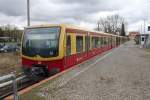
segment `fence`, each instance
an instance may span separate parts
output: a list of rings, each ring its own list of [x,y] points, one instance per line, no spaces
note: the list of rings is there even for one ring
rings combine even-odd
[[[21,80],[27,76],[22,76],[18,78],[15,77],[17,76],[13,73],[0,77],[0,88],[13,84],[13,90],[14,100],[19,100],[17,90],[17,81]]]

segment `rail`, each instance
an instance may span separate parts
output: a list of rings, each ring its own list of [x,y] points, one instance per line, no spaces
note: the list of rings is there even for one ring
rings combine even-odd
[[[24,75],[17,78],[16,79],[16,75],[13,73],[0,77],[0,88],[3,88],[4,87],[12,84],[13,86],[13,90],[14,100],[19,100],[18,94],[17,91],[17,82],[25,78],[27,76],[24,76]]]

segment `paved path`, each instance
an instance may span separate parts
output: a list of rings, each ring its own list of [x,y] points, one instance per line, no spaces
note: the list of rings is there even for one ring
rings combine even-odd
[[[138,48],[138,46],[134,45],[132,41],[130,41],[122,45],[118,48],[115,49],[111,52],[107,54],[102,57],[98,57],[94,59],[80,67],[79,67],[74,70],[67,73],[61,77],[58,78],[57,81],[55,80],[44,85],[39,88],[41,89],[36,92],[36,96],[39,96],[47,100],[150,100],[150,52],[146,50]]]

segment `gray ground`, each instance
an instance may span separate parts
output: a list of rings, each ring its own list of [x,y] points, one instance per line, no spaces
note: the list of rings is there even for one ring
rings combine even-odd
[[[97,57],[83,65],[61,76],[56,79],[45,84],[38,89],[33,90],[31,94],[30,93],[25,96],[34,95],[40,98],[48,100],[150,100],[150,52],[146,50],[138,48],[138,46],[134,45],[132,41],[126,43],[118,48],[113,50],[112,53],[107,56],[103,59],[99,61],[97,61],[95,60],[101,59],[101,57]],[[94,65],[90,64],[95,63]],[[96,64],[95,61],[97,62]],[[36,91],[35,93],[33,92]]]

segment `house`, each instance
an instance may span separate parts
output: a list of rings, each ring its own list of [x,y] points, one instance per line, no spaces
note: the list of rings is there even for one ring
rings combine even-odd
[[[130,33],[129,31],[129,35],[130,39],[135,39],[136,37],[136,36],[140,35],[140,33],[135,31],[131,31]]]

